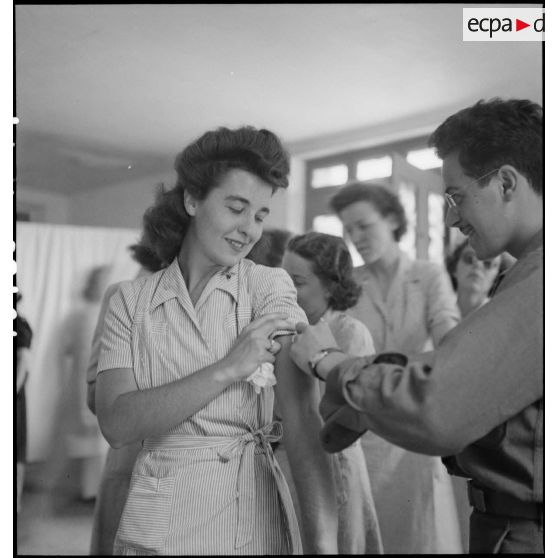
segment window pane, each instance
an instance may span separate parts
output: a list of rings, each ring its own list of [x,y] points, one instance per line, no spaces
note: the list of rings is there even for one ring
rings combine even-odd
[[[428,250],[429,260],[440,264],[444,263],[444,203],[444,199],[442,195],[434,193],[429,193],[428,198],[428,211],[429,233],[429,243]]]
[[[416,259],[416,225],[417,221],[416,214],[416,207],[415,184],[403,182],[400,185],[398,194],[406,214],[407,220],[407,231],[400,240],[399,244],[401,249],[412,259]]]
[[[414,150],[408,152],[406,158],[407,162],[420,169],[425,170],[441,167],[442,163],[441,159],[439,159],[435,153],[434,148],[424,148],[422,149]]]
[[[321,215],[314,217],[312,228],[314,231],[328,234],[336,236],[343,237],[343,228],[342,223],[336,215],[329,214],[327,215]],[[346,242],[350,252],[354,267],[359,266],[364,263],[360,255],[354,246],[349,240],[345,238],[345,242]]]
[[[328,214],[330,215],[319,215],[314,218],[312,227],[314,231],[328,234],[341,237],[343,236],[343,228],[342,223],[336,215]]]
[[[368,159],[357,162],[357,180],[368,180],[372,179],[390,177],[392,173],[392,159],[389,155],[384,157]]]
[[[337,186],[345,184],[348,179],[348,167],[344,164],[327,167],[313,169],[311,177],[311,186],[317,188],[331,186]]]

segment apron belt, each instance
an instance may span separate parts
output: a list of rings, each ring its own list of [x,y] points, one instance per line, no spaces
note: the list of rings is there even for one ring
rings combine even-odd
[[[168,449],[198,449],[216,447],[220,460],[227,462],[240,454],[240,462],[237,479],[238,495],[238,517],[235,544],[235,548],[240,548],[252,541],[255,516],[255,501],[256,497],[255,476],[255,457],[256,445],[263,448],[268,459],[276,484],[280,498],[281,511],[283,519],[288,529],[288,539],[289,553],[299,554],[301,550],[298,524],[293,510],[291,497],[286,482],[272,451],[271,443],[279,441],[282,436],[282,425],[275,421],[260,428],[235,437],[167,435],[143,441],[143,448],[147,450]]]

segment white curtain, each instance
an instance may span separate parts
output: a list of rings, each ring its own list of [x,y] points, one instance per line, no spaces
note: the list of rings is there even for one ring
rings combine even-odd
[[[139,231],[130,229],[83,227],[29,223],[16,223],[16,236],[17,286],[23,297],[17,308],[30,324],[33,331],[30,365],[30,374],[26,387],[28,431],[28,461],[44,460],[47,456],[48,445],[52,439],[57,397],[62,391],[58,348],[61,343],[61,324],[75,306],[84,287],[86,277],[94,266],[111,265],[109,283],[135,278],[140,267],[133,261],[127,247],[138,241]],[[83,371],[84,385],[85,390],[85,371]]]

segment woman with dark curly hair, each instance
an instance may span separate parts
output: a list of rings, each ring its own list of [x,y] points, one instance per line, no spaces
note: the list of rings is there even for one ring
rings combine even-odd
[[[300,535],[289,491],[270,445],[281,437],[281,425],[272,421],[274,383],[285,414],[284,436],[301,504],[305,551],[312,553],[337,553],[337,511],[330,487],[333,480],[330,462],[319,443],[319,390],[316,380],[307,381],[288,356],[295,320],[307,319],[296,303],[296,291],[286,271],[258,265],[244,258],[260,237],[274,191],[288,186],[289,156],[274,133],[245,126],[234,130],[223,128],[207,132],[184,149],[176,159],[177,183],[173,189],[160,192],[155,204],[145,214],[142,242],[168,267],[150,276],[123,283],[111,299],[105,321],[96,390],[96,410],[103,433],[114,448],[142,440],[142,448],[135,463],[127,498],[113,548],[120,555],[287,554],[302,552]]]
[[[328,323],[339,346],[347,354],[363,356],[375,353],[372,337],[364,324],[343,312],[355,305],[361,293],[361,288],[352,277],[353,267],[350,253],[342,238],[317,232],[310,232],[293,238],[288,242],[282,265],[292,278],[297,291],[297,301],[307,315],[310,325],[322,320]],[[359,440],[341,452],[334,454],[336,496],[339,510],[338,544],[339,554],[375,554],[384,553],[364,455]],[[284,461],[278,453],[279,462]]]
[[[331,199],[330,205],[341,220],[346,233],[364,260],[364,265],[355,270],[355,278],[364,291],[358,303],[349,313],[364,323],[371,333],[378,353],[384,352],[419,353],[437,344],[459,322],[459,314],[448,276],[442,267],[428,261],[412,260],[400,249],[399,242],[408,227],[403,207],[396,193],[381,185],[357,183],[342,187]],[[450,478],[438,458],[413,453],[392,444],[370,431],[362,437],[362,446],[366,459],[386,553],[416,554],[425,553],[459,553],[463,551]]]

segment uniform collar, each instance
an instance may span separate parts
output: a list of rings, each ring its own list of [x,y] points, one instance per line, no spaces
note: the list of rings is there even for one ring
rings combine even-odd
[[[189,298],[187,291],[178,262],[176,257],[171,264],[164,270],[156,288],[151,303],[150,311],[153,311],[156,307],[173,298],[185,299]]]
[[[543,229],[541,228],[538,232],[533,235],[529,241],[521,254],[518,259],[525,257],[528,254],[542,247],[543,243]]]
[[[155,289],[151,304],[150,310],[152,311],[158,306],[171,299],[176,298],[182,303],[185,308],[192,304],[177,258],[175,258],[171,264],[164,270],[158,284]],[[221,289],[227,292],[238,302],[238,282],[236,279],[238,275],[240,263],[230,268],[225,269],[216,273],[209,281],[208,285],[213,284],[213,288]],[[206,295],[202,294],[204,300]],[[199,304],[203,298],[200,298]]]

